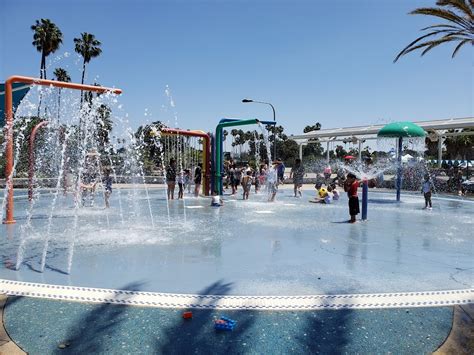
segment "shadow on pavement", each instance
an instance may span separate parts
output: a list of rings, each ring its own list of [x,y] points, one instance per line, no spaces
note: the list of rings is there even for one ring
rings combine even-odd
[[[208,310],[191,310],[194,317],[190,320],[183,320],[180,313],[176,314],[176,318],[171,326],[163,330],[163,340],[155,340],[155,352],[159,353],[168,354],[209,353],[215,354],[224,353],[234,354],[242,351],[242,347],[241,340],[245,338],[249,333],[256,318],[257,312],[253,311],[230,311]],[[217,295],[225,295],[229,293],[232,288],[232,283],[223,283],[221,279],[198,293],[200,294]],[[232,331],[215,331],[213,320],[220,317],[221,315],[225,315],[237,321],[237,327]]]
[[[121,324],[127,320],[125,313],[131,306],[121,305],[102,304],[96,306],[92,310],[81,317],[77,323],[73,324],[67,332],[66,340],[63,342],[64,348],[57,349],[54,354],[85,354],[102,353],[107,351],[104,347],[103,337],[112,337],[118,330]],[[145,283],[139,282],[133,282],[120,289],[127,290],[139,291]],[[130,294],[130,298],[134,297]]]

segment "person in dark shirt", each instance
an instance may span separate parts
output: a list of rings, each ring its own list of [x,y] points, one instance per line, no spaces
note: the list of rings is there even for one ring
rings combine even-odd
[[[291,170],[290,177],[290,179],[293,178],[294,188],[294,197],[302,197],[301,188],[303,184],[303,180],[305,173],[305,169],[303,165],[302,164],[301,159],[297,158],[295,161],[295,165],[294,166]]]
[[[358,195],[358,191],[359,183],[356,177],[353,173],[348,173],[346,179],[344,186],[344,190],[347,192],[349,200],[349,212],[351,219],[347,222],[352,223],[356,223],[356,217],[360,212]]]
[[[198,197],[202,181],[202,163],[199,163],[197,167],[195,169],[194,178],[195,188],[194,193],[195,197]]]
[[[168,200],[173,199],[174,199],[174,193],[176,182],[176,163],[175,159],[171,158],[169,166],[166,168],[166,172],[167,192],[167,196]]]
[[[283,184],[284,182],[285,177],[284,176],[285,170],[285,166],[283,162],[281,159],[277,159],[278,165],[277,171],[278,175],[278,183],[281,184],[279,183]]]

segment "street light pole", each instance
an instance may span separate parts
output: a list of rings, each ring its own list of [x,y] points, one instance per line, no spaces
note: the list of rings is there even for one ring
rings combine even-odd
[[[271,103],[267,102],[258,101],[250,99],[244,99],[243,98],[242,103],[257,103],[269,105],[272,109],[273,115],[273,121],[276,122],[276,112],[274,107]],[[276,157],[276,126],[274,126],[274,150],[273,154],[274,154],[273,158],[275,161]]]

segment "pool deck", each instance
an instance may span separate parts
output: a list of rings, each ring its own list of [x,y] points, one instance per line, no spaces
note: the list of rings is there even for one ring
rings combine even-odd
[[[251,309],[195,309],[193,320],[183,321],[181,316],[184,309],[160,307],[146,308],[135,303],[139,300],[132,296],[133,306],[112,304],[111,300],[96,304],[58,299],[33,298],[23,293],[12,293],[23,297],[7,297],[0,294],[0,314],[2,321],[0,328],[0,354],[51,353],[80,353],[95,352],[116,353],[187,352],[240,353],[314,353],[338,352],[343,353],[408,353],[467,354],[474,353],[474,304],[471,299],[464,304],[456,303],[442,303],[436,307],[409,308],[405,303],[394,308],[352,309],[269,310]],[[237,331],[221,333],[214,331],[212,320],[222,313],[238,321]],[[285,184],[280,187],[291,195],[293,184]],[[445,196],[440,198],[451,201],[462,199],[456,196]],[[315,191],[311,183],[302,188],[307,191]],[[393,192],[393,190],[375,189],[374,192]],[[153,188],[163,189],[163,185],[153,185]],[[120,184],[119,188],[129,187]]]
[[[435,354],[471,354],[474,348],[474,339],[473,335],[474,331],[474,304],[468,304],[470,305],[457,306],[453,307],[454,311],[451,330],[448,337],[446,338],[435,352]],[[0,354],[27,354],[11,340],[5,328],[4,309],[5,305],[7,302],[7,297],[3,295],[0,295],[0,315],[2,318],[2,325],[0,328]],[[50,338],[43,339],[42,342],[49,341],[49,349],[63,349],[69,354],[73,349],[78,347],[80,348],[81,337],[75,337],[72,342],[66,341],[62,342],[54,341]],[[98,315],[92,318],[87,317],[91,327],[98,327],[102,328],[110,326],[107,321],[111,321],[106,317],[102,317]],[[161,326],[166,330],[166,325],[158,321],[150,324],[147,323],[148,330],[142,328],[138,335],[142,339],[144,334],[150,334],[150,328],[151,330],[151,334],[155,335],[156,328]],[[36,319],[31,323],[32,327],[34,325],[39,329],[29,329],[28,332],[38,332],[38,336],[41,337],[41,324],[47,325],[48,319],[47,314],[40,311],[38,314],[43,314],[45,319]],[[187,336],[193,336],[192,331],[196,332],[195,336],[199,336],[202,330],[198,327],[191,326],[190,329],[185,323],[180,327],[184,331],[190,332]],[[123,349],[128,346],[126,343],[127,339],[117,335],[109,340],[121,345],[117,349]],[[332,347],[330,346],[338,347],[341,339],[338,337],[328,337],[325,347],[327,349]],[[195,319],[194,322],[199,322],[201,317],[209,318],[210,314],[200,314],[205,311],[196,311],[194,315]],[[89,338],[95,335],[86,333],[81,334],[86,337],[82,340],[86,343],[95,342]],[[247,335],[247,343],[240,343],[238,347],[243,346],[239,351],[244,352],[245,346],[249,346],[251,342]],[[118,307],[125,307],[118,305],[104,305],[104,307],[113,309],[106,312],[120,312],[112,310]],[[63,307],[66,303],[62,301],[48,301],[58,305],[58,307]],[[139,352],[147,353],[151,351],[148,347],[139,350]],[[216,346],[219,346],[219,340],[223,338],[216,335]],[[427,338],[429,338],[429,333],[433,334],[429,329],[430,325],[427,325]],[[137,340],[132,338],[137,336],[136,334],[127,340],[133,342]],[[28,299],[13,297],[12,301],[24,299],[24,301]],[[139,307],[131,307],[140,312],[144,311]],[[231,316],[239,319],[237,311]],[[344,328],[344,322],[341,321],[341,324],[335,326]],[[330,312],[334,314],[341,311],[322,311],[325,312]],[[239,311],[240,315],[244,315],[247,311]],[[281,318],[283,314],[279,314],[276,318]],[[211,345],[206,340],[205,345]],[[394,314],[395,319],[400,315]],[[35,353],[34,349],[31,349],[31,353]],[[307,329],[302,329],[306,332],[310,330]],[[69,347],[70,345],[72,349],[65,349]],[[176,344],[170,347],[175,348]],[[258,352],[259,349],[252,349]],[[228,341],[232,342],[231,337]],[[161,317],[155,317],[156,320]],[[380,349],[371,349],[374,350],[382,350]],[[271,317],[271,313],[267,314]],[[336,323],[338,318],[337,316],[336,316]],[[353,337],[357,338],[357,334]],[[206,350],[201,348],[198,350]],[[72,309],[70,314],[73,314]],[[403,309],[403,314],[406,312]],[[322,318],[327,317],[327,314]],[[324,313],[318,313],[322,315]],[[247,349],[251,351],[248,347]]]

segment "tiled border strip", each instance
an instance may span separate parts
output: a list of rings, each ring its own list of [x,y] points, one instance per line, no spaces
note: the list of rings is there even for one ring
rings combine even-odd
[[[148,307],[169,308],[224,309],[281,310],[302,310],[398,308],[448,306],[474,303],[474,289],[439,291],[365,294],[329,295],[285,296],[247,296],[178,294],[120,290],[67,286],[33,283],[5,280],[0,279],[0,292],[12,296],[19,296],[94,303],[107,303]]]

